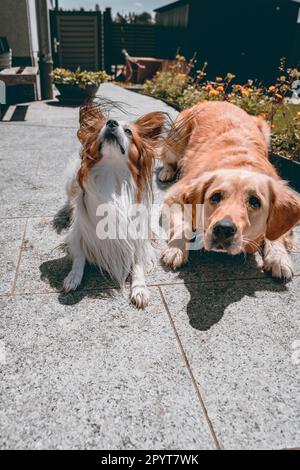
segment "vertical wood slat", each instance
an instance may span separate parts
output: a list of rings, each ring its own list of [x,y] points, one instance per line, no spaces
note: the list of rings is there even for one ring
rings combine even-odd
[[[98,20],[101,13],[95,14],[94,12],[89,14],[71,13],[59,13],[56,16],[56,27],[59,44],[58,55],[59,66],[64,68],[75,69],[78,67],[89,70],[99,70],[102,64],[100,63],[101,55],[101,21]]]

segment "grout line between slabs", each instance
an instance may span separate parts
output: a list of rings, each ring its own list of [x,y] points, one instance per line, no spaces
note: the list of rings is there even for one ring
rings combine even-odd
[[[65,129],[63,130],[69,129],[73,130],[76,129],[77,131],[78,127],[76,126],[62,126],[56,125],[58,126],[43,124],[33,124],[35,123],[29,124],[22,124],[22,125],[14,123],[9,122],[1,121],[1,124],[5,124],[8,127],[21,127],[25,128],[29,127],[40,128],[61,129]]]
[[[17,280],[20,268],[21,260],[23,252],[24,245],[26,234],[28,222],[28,219],[26,219],[25,225],[22,238],[18,256],[16,269],[11,291],[10,295],[13,296],[15,292]]]
[[[0,217],[0,220],[10,220],[27,219],[54,219],[52,218],[56,215],[54,214],[52,215],[30,215],[24,216],[6,217]]]
[[[170,287],[193,285],[197,286],[198,284],[204,285],[215,284],[233,282],[237,282],[241,283],[246,282],[250,280],[255,281],[261,281],[269,283],[272,282],[272,279],[267,279],[257,277],[259,278],[231,279],[224,279],[208,281],[198,281],[184,282],[186,281],[178,282],[174,282],[154,284],[148,284],[148,288],[160,289],[161,287],[165,287],[172,286]],[[48,295],[59,294],[65,292],[61,289],[53,290],[48,291],[28,292],[14,292],[14,296],[44,295]],[[119,291],[118,286],[111,285],[111,286],[96,288],[86,289],[82,289],[77,291],[85,294],[101,292],[109,290],[114,290]],[[294,278],[299,278],[300,274],[294,276]],[[10,294],[2,294],[1,296],[12,295]],[[126,288],[130,289],[129,284]]]
[[[188,358],[180,338],[170,311],[162,290],[159,286],[159,290],[162,302],[164,306],[172,328],[174,333],[182,355],[189,373],[191,379],[196,393],[197,398],[200,404],[201,408],[206,420],[211,434],[215,443],[217,450],[222,450],[222,448],[215,431],[207,410],[204,402],[198,385]]]

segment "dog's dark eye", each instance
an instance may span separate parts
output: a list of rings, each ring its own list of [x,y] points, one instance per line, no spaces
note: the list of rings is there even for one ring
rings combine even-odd
[[[261,206],[261,202],[259,198],[254,196],[251,196],[249,199],[249,204],[252,208],[257,209],[259,209]]]
[[[132,136],[133,135],[131,130],[129,128],[125,128],[127,129],[124,129],[124,131],[128,136]]]
[[[210,199],[212,203],[216,204],[220,203],[223,198],[221,193],[216,193],[212,195]]]

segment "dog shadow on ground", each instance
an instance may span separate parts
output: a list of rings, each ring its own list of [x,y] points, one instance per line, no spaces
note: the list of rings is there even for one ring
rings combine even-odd
[[[70,306],[78,304],[86,297],[96,299],[104,299],[106,300],[113,299],[116,294],[118,287],[111,281],[103,277],[98,268],[88,265],[86,267],[82,283],[76,292],[66,293],[63,289],[63,282],[71,270],[72,263],[69,257],[65,255],[65,257],[45,262],[40,265],[41,280],[48,283],[50,287],[58,292],[58,299],[61,304]]]
[[[196,330],[207,331],[220,322],[226,313],[226,309],[231,305],[240,301],[245,297],[256,297],[257,292],[261,291],[273,293],[283,292],[287,291],[286,283],[272,279],[268,274],[262,273],[258,266],[254,255],[248,255],[246,260],[243,255],[234,257],[223,254],[199,252],[193,252],[190,257],[190,263],[181,269],[179,273],[179,279],[183,280],[185,285],[188,290],[190,295],[190,299],[187,306],[187,313],[190,325]],[[177,308],[175,303],[173,308]],[[258,298],[257,302],[261,302]]]

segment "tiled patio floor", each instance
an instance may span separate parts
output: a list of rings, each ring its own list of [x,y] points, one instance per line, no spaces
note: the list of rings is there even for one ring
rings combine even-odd
[[[145,312],[137,311],[128,304],[128,293],[121,293],[93,269],[87,269],[82,287],[77,293],[67,295],[61,292],[62,282],[71,264],[56,248],[62,240],[51,229],[51,219],[64,201],[64,171],[69,157],[79,149],[76,137],[79,108],[65,108],[52,103],[32,103],[28,109],[26,122],[0,122],[1,203],[0,364],[0,448],[95,449],[273,449],[300,447],[300,257],[295,253],[296,277],[288,286],[275,282],[257,269],[254,261],[207,254],[194,255],[190,264],[176,273],[166,271],[160,264],[148,278],[151,289],[151,305]],[[128,105],[130,118],[155,110],[169,110],[164,103],[109,85],[103,85],[102,94]],[[155,201],[162,201],[163,189],[155,183]]]

